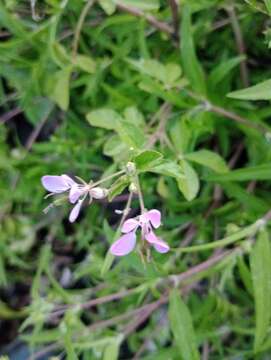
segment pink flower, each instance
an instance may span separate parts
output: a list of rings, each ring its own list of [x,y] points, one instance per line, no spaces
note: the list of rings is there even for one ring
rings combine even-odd
[[[152,209],[137,217],[126,220],[121,228],[121,232],[124,233],[118,240],[111,245],[110,250],[111,253],[116,256],[123,256],[128,254],[135,248],[136,242],[136,231],[140,226],[141,230],[142,239],[147,241],[151,245],[160,253],[165,253],[169,251],[169,246],[161,239],[155,235],[152,228],[158,228],[161,224],[161,212],[155,209]]]
[[[69,221],[74,222],[77,218],[80,212],[81,206],[88,195],[90,199],[89,202],[91,202],[93,198],[96,199],[101,199],[107,196],[108,190],[98,187],[92,187],[91,183],[88,184],[82,181],[82,183],[77,183],[71,178],[67,175],[63,174],[64,175],[58,176],[46,175],[42,177],[41,181],[44,188],[50,192],[48,196],[62,193],[69,192],[69,199],[70,203],[75,204],[69,215]]]

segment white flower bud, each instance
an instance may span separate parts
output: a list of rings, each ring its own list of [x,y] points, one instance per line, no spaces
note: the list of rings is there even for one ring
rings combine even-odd
[[[109,191],[107,189],[99,187],[95,187],[90,190],[90,195],[95,199],[101,199],[105,198],[108,194]]]
[[[136,172],[136,165],[132,162],[128,162],[126,165],[126,170],[128,175],[134,175]]]
[[[137,193],[138,189],[137,191],[137,187],[136,184],[132,182],[129,187],[129,191],[135,193]]]

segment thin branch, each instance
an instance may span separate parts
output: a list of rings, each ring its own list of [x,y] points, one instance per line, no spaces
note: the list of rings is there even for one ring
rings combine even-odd
[[[75,59],[77,54],[79,41],[82,28],[83,24],[88,12],[93,5],[95,1],[96,0],[89,0],[84,7],[80,15],[75,31],[72,47],[72,57],[74,61]]]
[[[159,30],[166,33],[170,35],[174,35],[174,30],[171,26],[164,22],[160,21],[155,17],[154,16],[149,14],[145,14],[142,10],[135,7],[124,4],[118,2],[117,6],[119,10],[127,12],[137,17],[140,17],[145,19],[153,26]]]
[[[172,275],[168,276],[173,282],[174,283],[178,282],[179,283],[192,277],[198,274],[207,270],[211,267],[227,257],[231,256],[231,255],[240,251],[240,250],[239,246],[233,250],[227,250],[220,253],[214,255],[205,261],[195,266],[180,274]]]
[[[30,151],[33,145],[37,139],[41,131],[48,119],[48,114],[45,115],[47,116],[44,116],[31,133],[27,140],[25,147],[26,147],[27,152]]]
[[[118,315],[110,319],[102,320],[91,325],[78,334],[78,338],[84,336],[86,332],[89,333],[111,326],[131,318],[132,317],[137,315],[144,316],[144,314],[149,317],[153,311],[157,309],[160,305],[167,302],[167,297],[163,297],[158,300],[154,302],[144,305],[136,309],[128,311],[124,314]],[[63,347],[63,343],[60,341],[53,344],[49,345],[32,355],[31,360],[36,360],[42,357],[48,353],[55,351]],[[73,339],[76,341],[76,338]]]
[[[15,108],[5,113],[4,115],[0,116],[0,124],[6,123],[6,122],[10,120],[14,117],[23,112],[23,110],[18,107],[16,108]]]
[[[245,125],[251,128],[253,128],[263,133],[264,135],[269,130],[263,125],[252,122],[249,120],[233,112],[227,110],[221,107],[208,103],[207,106],[209,105],[209,109],[210,111],[234,121],[243,125]]]
[[[80,306],[81,309],[88,309],[95,306],[99,305],[116,300],[119,300],[125,297],[135,293],[137,289],[133,288],[108,295],[98,298],[90,300],[89,301],[82,304]],[[55,311],[50,314],[50,320],[53,318],[60,316],[65,313],[66,310],[78,306],[78,304],[73,304],[75,305],[64,305],[62,308]]]
[[[217,114],[227,118],[243,125],[245,125],[251,128],[253,128],[259,131],[264,135],[266,135],[266,133],[270,131],[269,128],[262,124],[258,124],[253,122],[248,119],[241,116],[233,112],[213,104],[208,100],[200,95],[197,94],[190,90],[185,89],[179,89],[185,91],[189,97],[193,98],[193,99],[202,104],[203,108],[204,106],[206,110]]]
[[[1,31],[0,34],[0,38],[3,38],[11,36],[11,34],[7,31]]]
[[[126,327],[123,333],[125,338],[126,337],[127,337],[132,333],[143,323],[151,316],[151,314],[163,304],[167,302],[168,298],[166,295],[159,300],[153,303],[141,312],[136,319],[130,322]]]
[[[176,0],[168,0],[172,15],[174,31],[174,35],[175,39],[179,42],[179,24],[180,22],[178,14],[178,4]]]
[[[204,342],[203,346],[202,355],[202,360],[209,360],[210,351],[210,347],[208,342],[206,342],[208,341]]]
[[[57,342],[58,343],[54,343],[43,348],[39,351],[38,351],[31,356],[29,360],[37,360],[41,358],[42,358],[49,353],[53,353],[61,348],[62,345],[61,344]]]
[[[242,30],[241,30],[237,15],[236,14],[234,5],[227,7],[226,10],[228,13],[229,17],[232,27],[236,42],[237,48],[239,55],[245,55],[246,57],[246,48],[243,37]],[[244,86],[247,87],[249,86],[249,75],[247,65],[247,61],[245,58],[240,64],[240,68],[241,78]]]
[[[165,102],[161,107],[157,113],[156,117],[160,117],[160,121],[158,126],[156,130],[150,137],[145,147],[146,149],[151,148],[153,147],[158,140],[162,138],[165,131],[165,128],[167,120],[172,108],[171,104]]]

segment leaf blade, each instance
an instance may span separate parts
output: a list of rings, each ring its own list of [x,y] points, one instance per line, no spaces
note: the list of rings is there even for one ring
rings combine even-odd
[[[271,79],[269,79],[247,88],[228,93],[227,96],[228,97],[236,99],[245,100],[270,100],[271,98]]]
[[[196,339],[193,325],[191,316],[188,308],[184,302],[183,302],[177,289],[173,289],[170,294],[169,307],[169,319],[171,328],[180,354],[184,360],[200,360],[199,354],[196,343]]]
[[[250,261],[254,294],[255,304],[256,326],[254,345],[254,352],[258,352],[267,334],[271,317],[271,249],[267,231],[264,228],[259,234],[255,245],[250,257]]]

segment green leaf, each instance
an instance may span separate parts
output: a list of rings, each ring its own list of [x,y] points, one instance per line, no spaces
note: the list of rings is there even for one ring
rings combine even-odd
[[[103,355],[103,360],[118,360],[119,356],[119,351],[121,342],[123,338],[121,334],[118,338],[114,339],[114,341],[105,347],[105,349]]]
[[[176,149],[181,155],[187,151],[190,143],[191,143],[192,132],[187,120],[186,117],[181,117],[180,119],[176,121],[170,129],[170,136],[174,146]]]
[[[127,59],[128,63],[132,65],[142,73],[150,76],[162,82],[166,81],[166,70],[164,65],[158,61],[154,59],[143,59],[143,58],[139,60]]]
[[[112,135],[105,143],[103,149],[103,153],[108,156],[114,157],[122,154],[125,153],[127,154],[128,150],[127,146],[123,143],[122,143],[120,138],[119,135]]]
[[[270,16],[271,14],[271,0],[264,0],[265,5],[269,14]]]
[[[105,257],[102,267],[101,271],[101,275],[103,278],[110,269],[112,265],[115,258],[115,256],[108,250]]]
[[[142,114],[138,109],[138,108],[134,106],[126,107],[123,113],[125,120],[134,124],[140,126],[145,125],[145,123],[144,118]]]
[[[91,57],[84,55],[77,55],[74,64],[77,66],[81,69],[89,73],[94,73],[96,69],[96,63]]]
[[[230,199],[232,198],[236,199],[243,205],[246,210],[252,211],[258,214],[261,214],[267,212],[269,208],[269,203],[262,198],[256,196],[246,190],[246,188],[241,187],[239,184],[235,183],[227,182],[223,182],[225,183],[222,183],[223,188]]]
[[[215,181],[219,182],[228,181],[239,181],[260,180],[270,180],[271,178],[271,164],[261,164],[263,165],[259,165],[230,171],[224,174],[210,175],[209,175],[204,178],[208,181]]]
[[[179,354],[183,360],[199,360],[200,356],[197,348],[195,334],[192,320],[191,315],[188,308],[181,298],[178,289],[173,289],[170,294],[169,305],[169,316],[170,326],[174,336],[175,342],[179,350]]]
[[[122,193],[124,189],[128,186],[130,182],[128,176],[124,175],[117,179],[111,186],[109,190],[108,200],[111,201],[118,195]]]
[[[163,156],[160,152],[152,150],[145,150],[135,157],[134,161],[138,170],[141,171],[147,171],[149,170],[156,165],[158,165],[159,161],[163,158]]]
[[[265,8],[263,3],[258,0],[243,0],[256,10],[262,12],[266,13]]]
[[[248,293],[253,296],[253,287],[251,273],[243,257],[238,257],[237,261],[238,269],[241,279]]]
[[[24,111],[27,117],[30,121],[33,124],[37,124],[45,118],[47,118],[53,109],[55,105],[52,101],[47,98],[41,97],[33,97],[30,103],[26,104],[24,104]]]
[[[176,178],[177,180],[182,179],[185,177],[183,172],[181,168],[176,162],[167,160],[162,160],[160,164],[153,167],[152,166],[151,172],[152,172]]]
[[[269,79],[250,87],[240,90],[229,93],[229,94],[226,95],[231,98],[245,100],[270,100],[271,98],[271,79]]]
[[[68,109],[69,105],[69,100],[70,96],[69,94],[70,88],[69,90],[70,77],[72,69],[70,65],[54,74],[52,80],[51,84],[53,84],[53,87],[52,92],[49,93],[50,98],[63,110],[65,111]]]
[[[165,68],[167,76],[166,82],[167,82],[170,84],[172,84],[180,78],[182,74],[182,70],[179,64],[173,63],[169,63],[165,65]]]
[[[238,56],[219,63],[219,65],[215,67],[212,71],[209,76],[208,81],[209,82],[211,87],[214,88],[229,74],[232,69],[233,69],[243,61],[245,60],[245,56],[241,55],[243,56]]]
[[[194,169],[193,168],[187,161],[181,159],[180,164],[181,169],[184,174],[184,178],[178,180],[178,186],[180,190],[183,194],[185,198],[189,201],[193,200],[196,196],[199,190],[199,181],[198,176]]]
[[[116,111],[109,109],[99,109],[89,112],[86,116],[87,120],[92,126],[99,127],[111,130],[113,130],[117,128],[119,121],[121,121],[121,117]]]
[[[179,78],[182,74],[182,70],[179,64],[173,63],[168,63],[165,65],[155,59],[145,59],[143,58],[139,60],[129,59],[126,61],[142,73],[147,75],[167,85],[174,85]]]
[[[203,149],[205,150],[201,150],[191,153],[185,154],[186,159],[205,166],[210,168],[216,172],[220,173],[224,173],[228,171],[228,167],[226,163],[222,157],[216,153],[212,151]]]
[[[142,10],[149,10],[147,11],[155,10],[159,10],[160,4],[159,5],[159,0],[147,0],[149,1],[143,0],[112,0],[117,4],[123,4],[129,6],[138,8]]]
[[[139,149],[143,147],[145,143],[146,139],[143,130],[139,127],[129,122],[123,120],[118,122],[116,127],[115,129],[119,135],[123,142],[134,148]]]
[[[181,44],[181,54],[182,64],[184,71],[185,75],[188,79],[195,90],[202,94],[206,93],[205,79],[203,71],[201,66],[198,61],[195,49],[193,37],[193,31],[191,23],[191,15],[190,6],[187,4],[185,4],[182,9],[182,17],[180,38],[182,39]]]
[[[130,122],[126,121],[115,111],[111,109],[97,109],[99,110],[92,111],[86,115],[87,120],[91,125],[107,129],[116,131],[120,137],[122,141],[131,147],[139,149],[144,145],[146,139],[143,130],[139,127]]]
[[[258,352],[262,343],[265,339],[270,325],[271,313],[271,250],[268,231],[264,229],[259,232],[256,243],[251,253],[250,260],[254,293],[256,320],[256,326],[254,344],[254,351]]]
[[[98,0],[99,3],[102,8],[105,12],[106,14],[110,16],[111,15],[115,12],[116,8],[116,3],[112,0]]]

